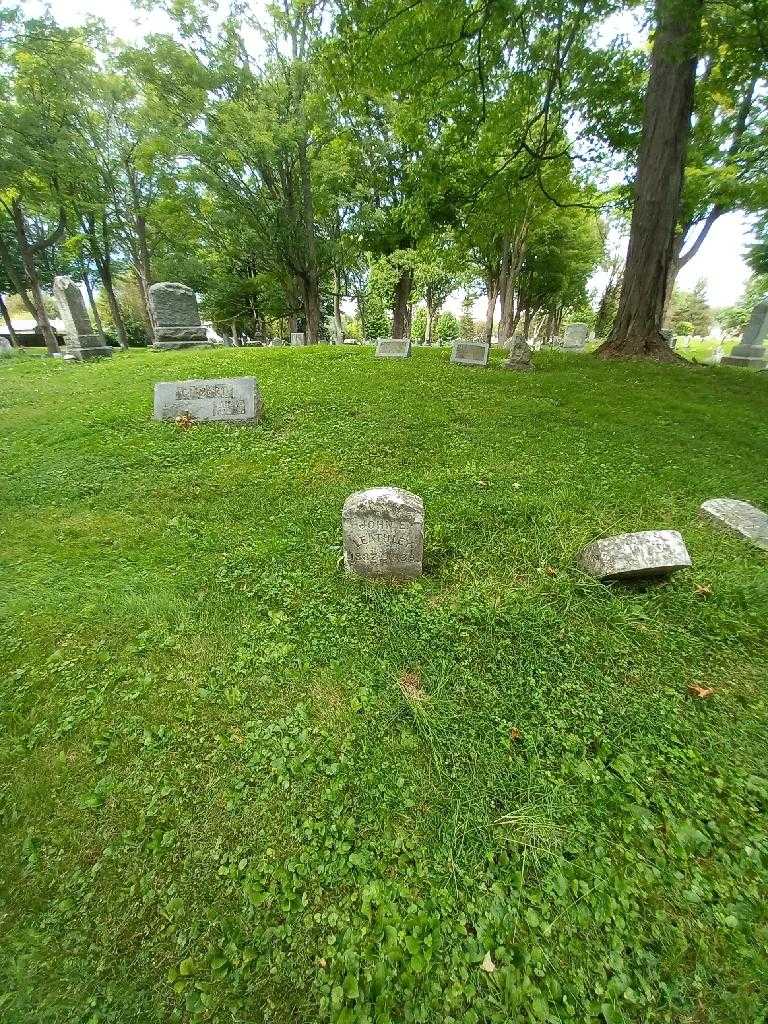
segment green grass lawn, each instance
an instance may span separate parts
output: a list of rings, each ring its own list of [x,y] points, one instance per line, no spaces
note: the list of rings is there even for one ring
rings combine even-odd
[[[410,361],[375,361],[372,348],[322,348],[119,354],[99,364],[72,365],[24,356],[0,362],[1,801],[0,1018],[4,1024],[384,1022],[672,1022],[750,1024],[765,1020],[768,985],[768,556],[698,520],[697,505],[707,497],[735,496],[768,508],[768,376],[726,368],[601,363],[587,356],[540,352],[534,376],[486,370],[450,366],[447,351],[416,349]],[[404,588],[347,579],[340,570],[340,507],[350,491],[388,483],[422,495],[427,512],[426,575]],[[683,532],[695,565],[665,585],[605,588],[576,569],[578,549],[601,534],[669,527]],[[154,380],[248,374],[260,380],[266,416],[258,427],[208,425],[186,430],[150,419]],[[703,701],[687,692],[693,682],[716,691]]]

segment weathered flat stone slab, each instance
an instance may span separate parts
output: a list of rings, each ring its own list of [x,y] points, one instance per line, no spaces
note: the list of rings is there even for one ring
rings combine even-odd
[[[489,355],[489,347],[486,343],[461,340],[454,343],[451,354],[450,361],[453,363],[462,365],[487,366]]]
[[[158,282],[149,288],[149,300],[153,322],[153,350],[171,350],[184,348],[214,346],[218,343],[209,339],[207,329],[202,326],[194,290],[178,282]]]
[[[169,382],[157,382],[154,391],[154,419],[159,420],[173,420],[182,415],[188,415],[194,420],[200,422],[220,422],[247,423],[257,422],[261,417],[261,398],[255,377],[241,377],[226,379],[197,379]]]
[[[768,515],[758,508],[741,500],[729,498],[715,498],[705,501],[700,507],[700,512],[704,517],[737,534],[763,550],[768,550]]]
[[[379,358],[405,358],[410,357],[412,345],[410,339],[381,338],[377,340],[375,356]]]
[[[305,345],[305,334],[302,332],[296,332],[290,334],[290,347],[299,347]]]
[[[423,570],[424,504],[419,496],[395,487],[381,487],[354,493],[347,498],[342,509],[342,524],[345,568],[352,574],[370,578],[404,580],[420,576]]]
[[[691,566],[691,560],[683,539],[679,532],[671,530],[654,530],[618,535],[593,542],[581,552],[580,563],[587,572],[602,580],[636,579],[662,577]]]

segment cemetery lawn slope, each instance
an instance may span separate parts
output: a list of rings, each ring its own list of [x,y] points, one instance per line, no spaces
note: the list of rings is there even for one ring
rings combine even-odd
[[[604,363],[587,355],[538,354],[536,375],[507,374],[495,352],[488,370],[448,365],[448,351],[416,349],[408,361],[376,361],[367,347],[131,353],[86,366],[21,356],[0,362],[0,615],[0,885],[0,1018],[7,1024],[211,1022],[215,1024],[518,1022],[754,1024],[764,1011],[768,968],[768,555],[700,520],[696,508],[707,497],[732,496],[768,509],[768,378],[735,369]],[[347,579],[340,569],[340,509],[351,491],[389,483],[418,493],[426,507],[425,577],[404,587]],[[576,569],[576,553],[597,536],[653,528],[679,529],[695,564],[664,585],[605,587]],[[150,419],[154,381],[253,374],[261,385],[266,417],[258,426],[202,425],[187,429]]]

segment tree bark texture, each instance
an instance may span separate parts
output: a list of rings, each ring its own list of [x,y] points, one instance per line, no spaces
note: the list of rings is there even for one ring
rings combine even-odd
[[[643,130],[634,189],[634,203],[628,251],[618,312],[611,335],[597,353],[604,358],[644,357],[667,362],[679,361],[661,334],[671,265],[674,257],[675,237],[693,106],[697,56],[704,0],[656,0],[657,29],[652,50],[650,76],[646,94]]]

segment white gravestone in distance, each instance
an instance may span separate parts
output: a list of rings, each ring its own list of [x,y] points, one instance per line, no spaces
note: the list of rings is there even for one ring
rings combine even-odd
[[[419,496],[395,487],[381,487],[354,493],[346,499],[342,511],[344,561],[347,571],[359,576],[382,579],[403,580],[420,576],[423,570],[424,504]]]
[[[375,356],[381,358],[405,358],[410,356],[412,344],[410,339],[381,338],[377,339]]]
[[[768,551],[768,515],[751,504],[740,500],[728,498],[715,498],[705,501],[700,507],[700,513],[706,518],[750,541],[758,547]]]
[[[241,377],[240,378],[203,380],[199,379],[156,383],[154,391],[154,419],[159,420],[175,420],[178,416],[187,415],[194,421],[211,422],[253,423],[261,419],[261,398],[255,377]]]
[[[216,345],[208,337],[207,329],[202,326],[194,290],[182,284],[173,282],[160,282],[152,285],[149,289],[149,303],[153,320],[154,338],[152,349],[157,351]]]
[[[305,345],[305,334],[302,332],[295,332],[290,334],[290,347],[300,347]]]
[[[589,331],[588,325],[584,323],[573,323],[566,326],[563,342],[563,346],[566,350],[577,351],[583,350],[586,343]]]
[[[690,567],[692,563],[683,539],[677,531],[667,530],[657,530],[618,535],[593,542],[581,552],[580,563],[587,572],[602,580],[617,580],[651,578],[667,576],[680,569]]]
[[[450,362],[462,365],[481,366],[487,366],[489,355],[489,347],[486,343],[464,340],[459,340],[453,343]]]
[[[768,335],[768,296],[764,296],[754,308],[749,322],[738,345],[732,350],[730,354],[722,359],[722,364],[758,369],[765,369],[768,364],[768,355],[763,345]]]
[[[53,282],[53,292],[64,324],[66,343],[66,358],[75,360],[111,356],[112,350],[94,331],[80,288],[67,276],[56,276]]]

